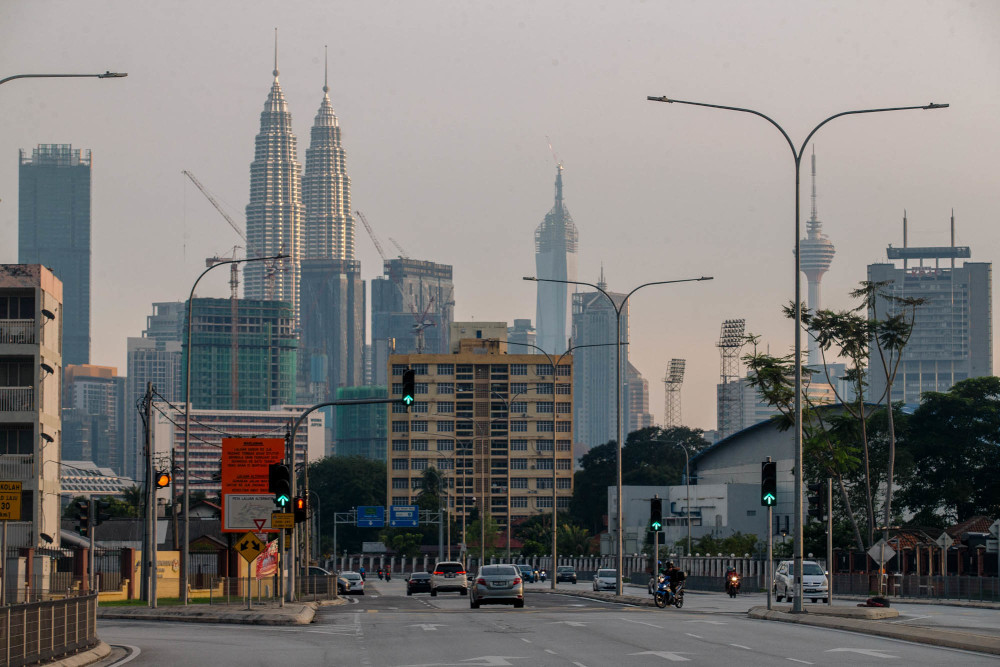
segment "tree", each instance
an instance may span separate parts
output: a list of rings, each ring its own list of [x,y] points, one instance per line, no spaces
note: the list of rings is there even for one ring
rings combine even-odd
[[[993,517],[1000,515],[1000,487],[995,476],[1000,468],[1000,378],[993,376],[967,379],[956,384],[947,392],[929,392],[924,394],[922,403],[913,414],[901,447],[912,462],[909,474],[902,482],[901,496],[903,505],[909,510],[927,518],[923,523],[932,523],[931,517],[942,512],[954,521],[961,521],[980,514]]]
[[[129,516],[134,517],[141,517],[144,504],[144,494],[142,489],[137,485],[133,485],[124,489],[123,494],[123,502],[131,508]]]
[[[310,490],[317,494],[322,508],[321,518],[322,524],[323,547],[326,551],[332,548],[332,537],[334,533],[334,517],[336,512],[345,512],[358,506],[385,505],[386,497],[386,463],[357,456],[345,457],[327,457],[309,465]],[[360,551],[363,541],[370,541],[373,536],[371,529],[341,525],[337,527],[337,550]]]
[[[593,550],[593,536],[584,528],[570,523],[562,522],[558,528],[558,545],[559,553],[567,555],[578,555],[587,556],[592,554]]]
[[[399,556],[410,558],[418,556],[420,552],[420,545],[422,537],[421,533],[405,532],[399,532],[391,535],[387,535],[383,534],[383,540],[387,547]]]

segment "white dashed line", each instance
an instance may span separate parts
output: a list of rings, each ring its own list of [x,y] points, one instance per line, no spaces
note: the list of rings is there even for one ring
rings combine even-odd
[[[685,633],[686,635],[694,638],[703,639],[703,637],[696,635],[692,633]]]
[[[799,663],[810,665],[815,664],[815,663],[810,662],[793,658],[786,658],[787,660]]]
[[[544,649],[545,651],[546,652],[553,655],[558,655],[556,652],[550,649]]]
[[[747,650],[752,650],[751,647],[746,646],[737,644],[730,644],[731,646]]]
[[[522,641],[526,643],[532,643],[531,640],[525,638],[521,638]]]

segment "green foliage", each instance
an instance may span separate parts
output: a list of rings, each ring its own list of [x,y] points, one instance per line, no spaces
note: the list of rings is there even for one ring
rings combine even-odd
[[[386,463],[356,456],[348,457],[327,457],[311,464],[309,468],[310,490],[316,492],[320,500],[323,543],[323,551],[328,553],[333,549],[332,538],[334,531],[334,513],[347,511],[358,506],[385,505],[386,497]],[[337,548],[341,553],[345,550],[359,552],[363,541],[374,541],[375,535],[372,529],[341,525],[337,527]]]
[[[692,542],[692,548],[694,552],[709,555],[722,554],[727,556],[731,553],[737,556],[741,556],[745,554],[753,554],[758,552],[758,539],[756,535],[750,534],[744,535],[740,531],[723,538],[717,538],[710,535],[705,535]],[[676,541],[675,548],[685,551],[687,543],[686,539]]]
[[[929,392],[924,394],[922,403],[910,418],[909,426],[900,442],[901,456],[907,456],[908,470],[902,473],[902,503],[911,511],[923,517],[922,521],[931,524],[930,517],[942,512],[952,520],[961,521],[977,515],[1000,516],[1000,485],[995,478],[1000,467],[1000,378],[993,376],[967,379],[958,383],[947,393]]]
[[[629,434],[622,450],[622,485],[676,485],[682,483],[685,463],[684,444],[692,456],[709,445],[698,428],[676,427],[665,429],[650,427]],[[604,530],[604,516],[607,512],[607,487],[616,485],[617,445],[614,440],[589,450],[580,460],[581,469],[574,475],[574,492],[569,511],[572,520],[594,535]]]
[[[420,533],[408,532],[397,532],[394,534],[383,534],[382,538],[387,548],[394,552],[396,555],[406,557],[414,557],[419,555],[422,536]]]
[[[486,559],[499,554],[501,550],[496,544],[498,536],[498,526],[491,514],[485,512],[483,520],[478,519],[466,524],[466,542],[469,552],[477,556],[481,553],[483,542],[481,538],[485,533],[485,553]]]

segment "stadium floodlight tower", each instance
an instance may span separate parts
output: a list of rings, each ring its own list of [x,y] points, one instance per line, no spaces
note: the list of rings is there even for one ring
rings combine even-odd
[[[812,177],[812,189],[811,198],[812,202],[811,215],[806,223],[807,236],[799,241],[801,254],[800,267],[807,280],[808,308],[813,314],[822,308],[821,297],[821,279],[832,263],[835,252],[834,244],[822,232],[822,223],[817,217],[816,192],[816,167],[815,146],[811,157]],[[821,361],[817,341],[810,336],[808,342],[808,365],[813,368],[819,368]]]
[[[665,392],[664,428],[671,428],[681,425],[681,387],[683,382],[686,360],[674,358],[670,363],[667,374],[664,378]]]
[[[740,351],[745,342],[745,319],[727,319],[722,323],[720,337],[717,346],[720,350],[721,364],[721,383],[718,390],[717,405],[719,439],[724,438],[740,430],[742,423],[742,384],[740,380],[740,364],[739,357]]]

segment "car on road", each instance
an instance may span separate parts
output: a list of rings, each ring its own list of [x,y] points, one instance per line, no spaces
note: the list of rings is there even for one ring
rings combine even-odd
[[[618,575],[617,571],[613,569],[599,569],[595,574],[593,580],[593,591],[610,590],[616,590],[617,587]]]
[[[364,581],[358,572],[350,571],[342,571],[339,577],[347,582],[348,586],[346,593],[349,594],[353,594],[364,595]]]
[[[575,570],[572,566],[558,566],[556,570],[556,583],[565,582],[577,583],[577,574]]]
[[[480,568],[473,579],[473,583],[470,588],[470,608],[477,609],[482,604],[511,604],[517,608],[522,608],[524,604],[524,581],[520,569],[513,565],[487,565]]]
[[[431,574],[427,572],[415,572],[407,576],[406,580],[407,592],[408,597],[414,593],[424,592],[431,593]]]
[[[820,600],[827,603],[829,594],[828,579],[824,570],[817,562],[805,560],[802,563],[802,595],[803,599],[809,598],[814,604]],[[785,599],[791,600],[795,585],[794,566],[794,561],[789,560],[780,562],[775,572],[773,587],[775,598],[779,602]]]
[[[525,583],[534,583],[537,579],[536,575],[534,571],[531,566],[525,564],[521,564],[516,566],[519,570],[521,574],[522,578]]]
[[[443,561],[436,564],[430,580],[431,596],[437,596],[439,592],[456,591],[463,595],[468,595],[468,585],[465,567],[461,562],[453,561]]]

